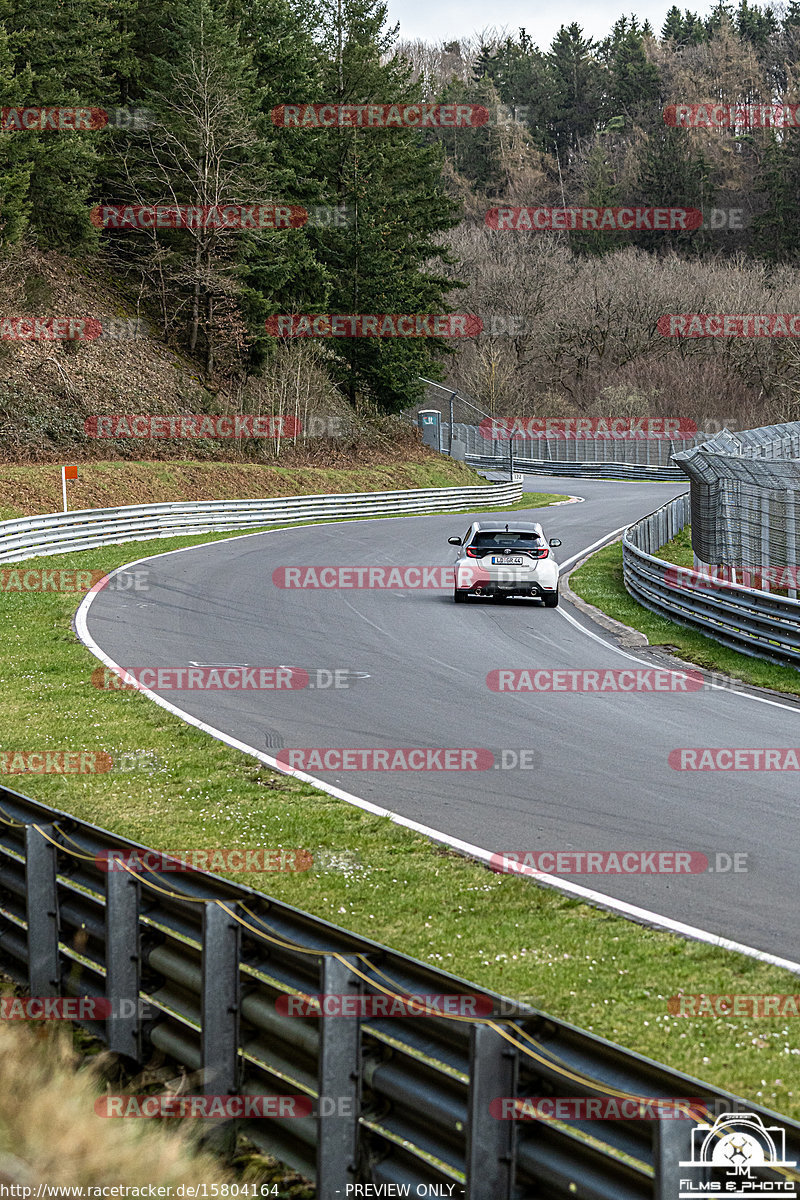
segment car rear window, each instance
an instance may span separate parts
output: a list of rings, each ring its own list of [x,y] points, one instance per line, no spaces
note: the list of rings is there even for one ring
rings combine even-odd
[[[540,536],[529,531],[515,531],[490,533],[486,532],[476,534],[472,546],[487,551],[485,552],[510,549],[522,550],[527,549],[540,549],[543,544],[543,540]]]

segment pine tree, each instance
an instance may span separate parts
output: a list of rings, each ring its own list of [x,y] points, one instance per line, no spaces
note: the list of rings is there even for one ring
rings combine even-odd
[[[673,5],[668,12],[662,27],[661,36],[664,41],[671,40],[677,44],[681,44],[684,28],[684,23],[680,11],[677,6]]]
[[[718,0],[706,20],[705,25],[706,35],[710,37],[722,28],[727,27],[734,28],[735,19],[731,0]]]
[[[561,26],[546,57],[551,68],[554,107],[557,114],[553,122],[553,140],[558,151],[574,151],[580,139],[592,133],[603,124],[606,116],[604,102],[605,83],[604,74],[594,55],[595,45],[593,41],[584,37],[580,26],[575,22],[568,27]]]
[[[212,0],[195,0],[171,9],[172,50],[165,59],[161,43],[143,64],[136,95],[153,114],[153,124],[145,137],[132,147],[125,161],[124,199],[146,205],[179,205],[209,211],[223,205],[265,205],[283,202],[279,178],[270,159],[263,105],[250,53],[242,47],[239,29]],[[281,258],[285,230],[243,231],[204,223],[191,228],[161,229],[148,233],[121,233],[113,240],[118,253],[131,254],[160,302],[163,331],[184,339],[190,352],[203,353],[207,374],[212,375],[224,356],[230,357],[229,339],[243,341],[244,333],[240,303],[253,258]]]
[[[120,33],[104,0],[73,0],[68,7],[56,0],[32,0],[28,5],[13,8],[4,21],[13,46],[17,73],[29,72],[31,92],[24,101],[31,106],[94,107],[106,110],[117,102],[112,73],[121,53]],[[31,227],[41,248],[80,250],[97,245],[97,234],[89,219],[90,200],[100,165],[100,145],[104,132],[47,130],[19,134],[25,141],[24,153],[30,167],[29,194]]]
[[[515,113],[515,119],[524,125],[536,146],[546,152],[554,150],[553,126],[558,112],[553,98],[554,86],[551,67],[546,56],[536,47],[525,29],[521,27],[518,40],[509,37],[500,45],[490,50],[484,45],[474,71],[474,78],[492,85],[500,102]]]
[[[579,198],[580,204],[593,208],[613,207],[620,204],[623,199],[616,181],[605,150],[604,139],[602,134],[591,148],[584,163],[585,179],[584,192]],[[588,231],[570,234],[570,246],[575,252],[599,255],[609,252],[623,244],[629,239],[629,235],[604,231]]]
[[[12,245],[19,242],[26,230],[30,208],[28,197],[31,168],[24,137],[15,132],[0,133],[0,253],[7,252]],[[0,21],[0,109],[7,107],[17,107],[25,101],[30,89],[30,74],[26,71],[20,74],[15,71],[14,56],[5,25]]]
[[[634,28],[629,28],[618,40],[611,59],[609,108],[614,113],[625,113],[629,118],[636,116],[653,119],[653,114],[659,112],[661,96],[661,80],[657,65],[648,59],[642,34]]]
[[[768,7],[763,10],[756,6],[749,5],[748,0],[740,0],[739,6],[735,19],[735,27],[740,37],[754,46],[761,51],[765,50],[778,28],[778,21],[772,9]]]
[[[702,42],[706,36],[706,30],[701,17],[687,9],[682,17],[678,6],[673,6],[669,11],[663,27],[661,36],[664,41],[672,41],[677,47]]]
[[[326,192],[347,208],[352,220],[351,228],[313,234],[316,254],[331,276],[329,311],[360,313],[428,313],[448,311],[444,296],[451,284],[430,265],[449,260],[436,239],[455,223],[454,207],[440,182],[444,155],[434,139],[410,128],[376,129],[338,126],[315,134],[319,151],[316,173]],[[386,4],[381,0],[327,0],[315,38],[323,53],[319,92],[329,104],[406,104],[421,99],[405,62],[390,55],[397,29],[386,30]],[[450,348],[438,338],[402,339],[354,338],[331,342],[333,373],[351,402],[366,396],[389,412],[403,408],[422,392],[417,376],[437,371],[435,356]],[[296,139],[308,136],[303,130],[295,132]]]
[[[684,130],[662,127],[650,132],[639,164],[638,185],[641,201],[649,206],[695,208],[707,212],[713,203],[714,193],[711,168],[702,151],[693,150]],[[669,233],[644,231],[636,235],[635,242],[644,248],[652,250],[664,250],[670,247],[697,250],[704,244],[703,235],[693,231]]]
[[[327,99],[321,77],[324,53],[315,41],[308,9],[288,0],[229,0],[227,12],[238,28],[240,44],[252,64],[258,98],[259,138],[255,153],[270,195],[281,202],[306,208],[312,223],[305,228],[282,231],[280,236],[243,239],[240,247],[242,292],[240,300],[251,333],[250,368],[259,369],[273,354],[276,340],[266,334],[265,321],[271,314],[289,311],[324,311],[332,283],[331,273],[317,253],[318,243],[332,237],[324,225],[314,225],[316,212],[336,209],[339,203],[336,193],[331,190],[319,162],[328,152],[330,141],[329,130],[294,130],[277,127],[272,120],[272,111],[284,104],[312,104]]]
[[[472,127],[440,127],[431,138],[441,145],[457,173],[474,189],[483,195],[498,195],[503,185],[501,126],[497,120],[490,120],[486,125]],[[436,96],[437,102],[444,104],[472,104],[481,106],[494,115],[504,102],[490,79],[484,76],[479,82],[468,85],[459,80],[453,80]]]
[[[796,138],[785,138],[779,141],[773,134],[763,155],[760,171],[755,181],[755,190],[764,197],[763,212],[754,220],[753,247],[756,253],[773,262],[800,263],[800,149]]]

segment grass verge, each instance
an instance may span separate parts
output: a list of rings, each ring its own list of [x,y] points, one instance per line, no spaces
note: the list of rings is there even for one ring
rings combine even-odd
[[[288,496],[453,486],[474,486],[489,483],[472,468],[433,453],[419,461],[339,467],[279,467],[223,462],[174,461],[124,462],[91,462],[79,465],[79,479],[68,484],[70,509],[203,500],[248,499]],[[62,510],[61,469],[52,463],[26,466],[0,466],[0,519]]]
[[[76,597],[62,594],[5,595],[0,620],[0,684],[5,750],[100,750],[146,768],[99,775],[15,776],[4,780],[30,796],[154,847],[306,847],[314,856],[314,868],[302,874],[247,875],[244,881],[278,898],[480,984],[529,1001],[548,1011],[640,1052],[794,1116],[800,1115],[797,1034],[781,1019],[689,1019],[669,1016],[666,1002],[675,992],[736,993],[793,993],[797,977],[752,960],[645,928],[512,876],[497,875],[396,826],[269,770],[171,716],[139,694],[97,691],[90,682],[96,662],[68,627]],[[40,560],[43,566],[107,570],[147,554],[218,539],[203,535],[117,547]]]
[[[712,671],[718,671],[743,683],[793,695],[800,695],[800,672],[791,667],[785,667],[736,652],[697,631],[685,627],[658,615],[638,604],[629,594],[623,584],[622,542],[617,542],[594,553],[589,560],[570,575],[569,586],[580,597],[613,618],[645,634],[650,644],[667,648],[684,660]],[[692,566],[691,546],[683,530],[674,540],[659,550],[658,557],[685,566]]]

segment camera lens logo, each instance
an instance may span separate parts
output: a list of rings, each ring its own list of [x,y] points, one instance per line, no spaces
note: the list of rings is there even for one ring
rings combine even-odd
[[[758,1169],[777,1170],[796,1166],[795,1161],[786,1161],[785,1130],[777,1126],[765,1126],[761,1118],[755,1113],[723,1113],[712,1124],[700,1123],[692,1131],[691,1161],[680,1161],[680,1168],[703,1168],[705,1182],[681,1177],[679,1194],[682,1200],[709,1192],[709,1170],[724,1169],[725,1182],[720,1185],[726,1196],[740,1197],[776,1193],[775,1179],[760,1179],[752,1172]],[[780,1195],[796,1197],[795,1184],[787,1179],[782,1179],[779,1186]]]

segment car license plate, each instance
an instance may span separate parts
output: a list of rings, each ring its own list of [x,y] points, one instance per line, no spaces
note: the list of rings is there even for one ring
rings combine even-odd
[[[515,557],[492,557],[492,564],[503,565],[525,565],[525,559],[519,555]]]

